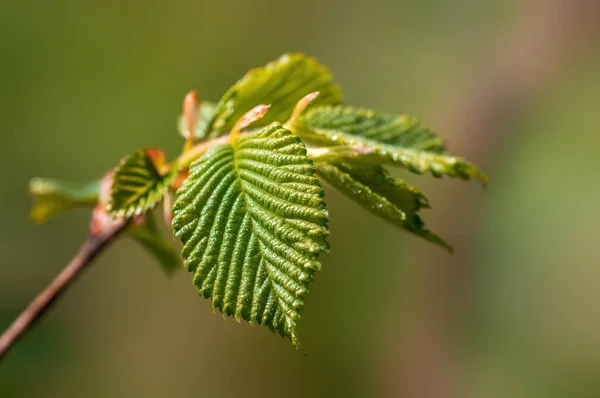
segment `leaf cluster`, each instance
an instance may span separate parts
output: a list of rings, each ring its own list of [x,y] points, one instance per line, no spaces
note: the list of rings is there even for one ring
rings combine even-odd
[[[186,141],[180,156],[169,164],[160,150],[140,149],[125,157],[109,176],[106,188],[97,182],[81,187],[48,180],[33,179],[30,189],[35,201],[31,216],[33,222],[43,222],[65,210],[82,205],[99,206],[114,217],[134,220],[128,233],[158,259],[167,273],[172,273],[182,262],[191,274],[199,294],[211,300],[212,306],[226,316],[266,326],[298,346],[297,325],[310,282],[321,267],[318,256],[328,252],[328,215],[323,184],[339,190],[368,211],[419,237],[450,250],[451,246],[426,227],[420,215],[421,210],[430,208],[427,198],[415,187],[389,173],[388,168],[403,168],[413,173],[479,180],[485,185],[488,179],[477,166],[448,152],[443,140],[413,117],[347,106],[342,103],[342,92],[327,68],[303,54],[285,54],[276,61],[250,71],[228,90],[218,102],[199,102],[192,91],[184,102],[184,111],[179,120],[179,131]],[[183,244],[180,256],[157,226],[152,210],[162,201],[165,220]]]

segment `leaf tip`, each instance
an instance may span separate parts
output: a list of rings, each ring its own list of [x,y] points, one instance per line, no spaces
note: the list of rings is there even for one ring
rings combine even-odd
[[[481,182],[484,189],[488,189],[489,185],[489,177],[484,173],[480,171],[479,171],[476,178]]]
[[[36,226],[38,226],[43,224],[48,221],[49,217],[48,217],[46,212],[41,209],[41,208],[34,204],[28,216],[28,219],[30,223]]]
[[[443,239],[439,236],[435,234],[428,230],[424,230],[422,236],[427,240],[432,243],[436,244],[442,247],[447,250],[450,254],[454,254],[454,248]]]
[[[288,121],[283,126],[288,129],[300,115],[304,112],[311,102],[313,102],[320,94],[319,90],[306,95],[297,102]]]
[[[29,182],[28,187],[28,191],[29,195],[34,195],[42,193],[45,191],[44,188],[45,185],[43,179],[42,179],[38,177],[33,177]]]
[[[262,118],[268,111],[271,105],[260,104],[256,106],[249,111],[244,114],[236,123],[232,129],[230,137],[230,142],[233,142],[236,138],[240,131],[244,129],[254,122]]]
[[[198,100],[196,92],[192,90],[185,96],[183,104],[183,115],[185,130],[186,143],[184,147],[184,151],[190,150],[193,145],[194,137],[194,131],[198,121]]]
[[[166,157],[165,153],[161,150],[153,148],[145,148],[141,150],[150,158],[150,159],[156,170],[159,171],[164,165],[166,161]]]
[[[288,336],[293,347],[297,350],[303,353],[302,348],[296,332],[294,331],[296,330],[291,330]]]

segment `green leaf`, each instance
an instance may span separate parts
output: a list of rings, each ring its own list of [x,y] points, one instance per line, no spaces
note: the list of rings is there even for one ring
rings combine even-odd
[[[291,116],[294,107],[298,101],[308,94],[319,91],[319,96],[311,105],[332,105],[341,102],[342,97],[341,90],[338,85],[332,82],[332,76],[328,69],[321,65],[313,58],[300,54],[285,54],[278,59],[268,64],[264,67],[256,68],[250,71],[232,87],[226,92],[217,105],[215,114],[209,125],[207,138],[213,138],[227,133],[239,118],[255,106],[261,104],[271,105],[270,112],[252,126],[256,127],[265,126],[275,121],[283,123]]]
[[[216,104],[212,102],[204,101],[199,104],[198,110],[198,120],[194,132],[194,136],[195,140],[201,140],[205,138],[208,131],[209,124],[213,118],[215,114],[216,108]],[[178,121],[178,128],[180,135],[186,138],[186,128],[185,121],[183,115],[180,115]]]
[[[315,174],[316,168],[308,156],[303,141],[275,123],[259,131],[244,135],[232,144],[215,146],[191,165],[189,177],[178,191],[173,210],[174,218],[172,225],[176,236],[180,237],[184,245],[182,252],[184,263],[194,275],[193,280],[201,295],[212,298],[212,305],[224,314],[266,326],[291,340],[297,346],[296,324],[308,290],[307,286],[315,271],[320,269],[318,255],[327,251],[327,213],[325,209],[324,192]]]
[[[164,237],[156,224],[152,212],[147,212],[142,221],[134,223],[128,230],[128,234],[132,238],[148,251],[152,255],[154,256],[159,263],[166,274],[170,277],[180,266],[181,262],[179,254],[174,248],[172,242]]]
[[[140,215],[153,208],[156,203],[162,199],[166,190],[176,177],[174,166],[169,172],[163,173],[159,170],[165,165],[164,155],[161,151],[150,149],[140,149],[124,158],[115,171],[108,207],[108,211],[115,217],[122,218],[129,218],[135,215]]]
[[[29,217],[30,221],[36,224],[40,224],[44,223],[63,212],[72,209],[80,207],[94,207],[98,201],[100,186],[100,181],[95,181],[80,185],[67,182],[50,179],[35,178],[30,181],[29,188],[29,192],[33,199],[33,205]]]
[[[376,155],[383,161],[404,167],[417,174],[428,172],[437,177],[444,175],[466,179],[476,178],[487,184],[487,177],[474,165],[461,158],[447,154],[443,140],[434,133],[420,124],[418,120],[407,116],[396,116],[384,113],[375,113],[374,111],[340,106],[312,108],[293,123],[292,130],[305,140],[323,145],[335,145],[358,146],[371,150],[370,156]]]
[[[342,163],[334,164],[323,162],[317,163],[318,175],[331,185],[374,214],[433,243],[438,244],[452,252],[451,246],[438,236],[425,228],[424,223],[418,214],[419,210],[423,208],[430,208],[428,201],[422,193],[402,180],[390,177],[382,166],[374,166],[358,164]]]

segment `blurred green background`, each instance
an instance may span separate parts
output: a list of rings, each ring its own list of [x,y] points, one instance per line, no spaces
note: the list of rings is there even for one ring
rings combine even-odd
[[[150,257],[131,241],[118,242],[92,266],[39,325],[21,340],[0,365],[0,397],[309,397],[600,397],[600,245],[595,241],[600,235],[600,155],[600,33],[596,0],[481,1],[349,0],[288,2],[260,0],[150,2],[146,1],[0,0],[0,145],[4,178],[0,200],[0,330],[4,330],[36,293],[63,268],[85,236],[88,213],[83,209],[36,228],[28,224],[27,182],[32,176],[57,177],[78,182],[96,178],[138,147],[160,147],[174,157],[181,146],[175,124],[185,93],[195,88],[203,99],[215,100],[247,70],[293,50],[309,53],[331,68],[344,90],[347,103],[418,116],[447,139],[450,149],[481,165],[491,177],[491,188],[484,192],[477,183],[407,176],[429,196],[434,209],[424,215],[430,226],[456,247],[456,255],[450,255],[375,218],[338,194],[329,192],[332,248],[307,300],[299,333],[306,357],[265,329],[223,320],[210,312],[210,301],[199,298],[186,271],[168,280]]]

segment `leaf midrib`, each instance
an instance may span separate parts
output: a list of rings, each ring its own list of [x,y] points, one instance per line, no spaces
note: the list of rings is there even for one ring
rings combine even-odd
[[[276,295],[278,309],[282,312],[283,316],[288,320],[295,323],[295,320],[288,315],[285,306],[274,284],[274,278],[268,264],[274,267],[276,266],[269,263],[265,256],[263,246],[264,244],[257,233],[254,223],[257,222],[253,213],[249,210],[249,206],[247,198],[247,194],[244,189],[244,180],[240,175],[237,160],[237,156],[238,152],[235,147],[236,143],[230,144],[233,154],[233,166],[236,177],[236,181],[239,185],[240,193],[243,197],[244,205],[244,210],[250,215],[252,235],[255,235],[258,242],[259,248],[261,255],[261,262],[264,261],[265,263],[264,267],[266,271],[268,282],[270,286],[271,292],[275,291],[275,297]],[[275,318],[273,314],[273,323],[275,322]],[[267,208],[265,210],[270,212]],[[256,270],[258,274],[258,267]]]
[[[163,183],[165,176],[161,176],[153,167],[151,171],[151,180],[147,184],[142,186],[138,193],[133,195],[127,200],[123,203],[122,207],[129,207],[142,198],[148,195],[160,185]]]

